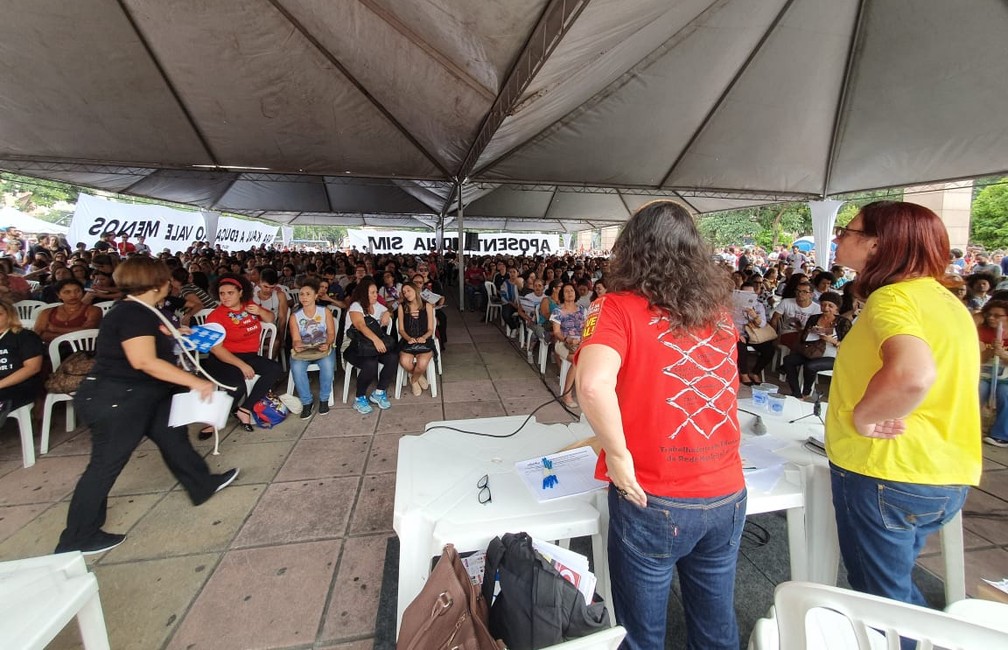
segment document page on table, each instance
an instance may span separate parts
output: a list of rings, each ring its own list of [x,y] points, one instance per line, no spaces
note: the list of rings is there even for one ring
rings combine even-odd
[[[575,449],[515,463],[515,470],[538,501],[546,501],[563,497],[581,494],[606,487],[607,483],[594,479],[594,473],[598,458],[590,447],[581,447]]]
[[[783,476],[783,466],[786,460],[775,452],[779,448],[786,446],[787,442],[768,436],[760,437],[745,437],[740,446],[740,451],[746,483],[748,488],[755,491],[768,492],[773,490],[777,483]]]

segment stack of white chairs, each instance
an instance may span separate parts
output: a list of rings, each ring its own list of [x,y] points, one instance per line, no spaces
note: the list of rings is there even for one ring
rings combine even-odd
[[[63,359],[62,351],[69,348],[70,353],[81,351],[94,352],[99,329],[86,329],[61,335],[51,341],[48,348],[51,364],[54,372],[58,368]],[[49,441],[53,409],[57,403],[66,402],[66,431],[71,431],[76,428],[75,413],[72,405],[73,395],[66,393],[47,393],[44,400],[40,450],[40,455],[48,453]]]
[[[4,562],[0,563],[0,644],[1,648],[40,650],[46,647],[73,618],[77,618],[83,647],[87,650],[106,650],[110,648],[95,575],[89,572],[80,551]]]
[[[487,294],[487,301],[485,321],[491,323],[491,314],[496,312],[496,317],[500,318],[502,314],[503,301],[501,299],[497,288],[492,281],[485,281],[484,284]]]

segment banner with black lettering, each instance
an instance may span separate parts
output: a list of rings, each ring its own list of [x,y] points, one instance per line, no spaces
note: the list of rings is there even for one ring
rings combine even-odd
[[[140,234],[146,237],[146,243],[156,255],[166,249],[172,252],[185,251],[194,241],[207,241],[212,246],[219,244],[223,250],[232,251],[246,250],[263,245],[271,245],[276,237],[278,226],[224,216],[214,212],[190,212],[157,205],[121,203],[80,193],[67,237],[71,246],[83,241],[90,249],[105,232],[114,232],[117,238],[127,233],[134,242]]]
[[[413,231],[384,231],[359,229],[348,231],[349,245],[361,251],[366,251],[378,254],[397,253],[408,254],[421,253],[437,249],[437,239],[433,234]],[[467,248],[466,251],[471,254],[549,255],[556,253],[559,243],[559,237],[555,234],[529,233],[479,233],[476,242],[478,248]],[[442,243],[445,250],[459,250],[459,241],[457,236],[445,236]]]
[[[274,243],[279,227],[275,225],[269,225],[258,222],[248,221],[226,216],[219,216],[215,242],[210,242],[211,246],[219,245],[224,251],[241,251],[264,245],[269,246]]]
[[[202,213],[178,210],[158,205],[121,203],[85,194],[79,194],[76,206],[67,237],[71,247],[81,241],[89,248],[93,247],[105,232],[114,232],[117,238],[125,234],[135,243],[138,236],[144,236],[147,244],[156,255],[166,249],[172,252],[184,251],[194,241],[206,240],[206,229]]]

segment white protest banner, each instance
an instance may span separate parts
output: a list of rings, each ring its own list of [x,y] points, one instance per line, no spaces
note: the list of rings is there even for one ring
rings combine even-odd
[[[238,251],[247,250],[264,244],[268,246],[273,244],[279,227],[275,225],[267,225],[259,222],[247,221],[225,216],[219,217],[215,241],[210,242],[211,247],[219,245],[225,251]]]
[[[430,232],[361,230],[348,230],[349,245],[361,251],[366,251],[378,254],[393,253],[411,254],[437,250],[437,239]],[[491,254],[500,253],[512,255],[552,255],[557,251],[559,244],[559,236],[555,234],[529,233],[478,233],[478,248],[465,250],[478,254]],[[445,236],[442,241],[445,250],[459,250],[459,241],[457,236]]]
[[[184,251],[193,241],[204,240],[206,234],[203,216],[198,212],[183,211],[157,205],[121,203],[80,193],[67,237],[72,246],[82,241],[90,248],[107,232],[114,232],[117,238],[126,233],[134,241],[142,234],[146,239],[146,243],[156,255],[166,248],[172,252]]]

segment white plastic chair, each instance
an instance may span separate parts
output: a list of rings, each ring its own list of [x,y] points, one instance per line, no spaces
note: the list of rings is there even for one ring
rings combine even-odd
[[[343,354],[342,366],[344,373],[344,382],[342,399],[344,404],[348,402],[349,389],[351,377],[354,373],[359,373],[359,368],[347,362]],[[391,320],[386,328],[386,333],[391,334],[393,330],[394,320]],[[346,337],[349,333],[350,328],[354,328],[351,323],[344,334]],[[379,374],[385,364],[379,363]]]
[[[778,586],[775,592],[775,610],[780,650],[802,650],[821,646],[814,641],[821,638],[829,648],[856,648],[863,650],[879,647],[883,635],[888,648],[899,648],[899,637],[917,640],[922,650],[929,650],[936,646],[951,650],[962,649],[1008,647],[1008,632],[972,622],[947,613],[835,587],[806,582],[787,582]],[[810,612],[825,610],[839,614],[850,624],[845,631],[843,624],[837,626],[835,617],[809,617]],[[829,628],[825,630],[821,627],[825,621]]]
[[[191,325],[205,325],[207,318],[213,309],[208,308],[199,311],[194,314],[191,319]]]
[[[487,323],[491,323],[491,313],[496,311],[497,317],[501,317],[503,303],[501,299],[497,288],[492,281],[485,281],[484,284],[487,294],[487,302],[485,319]]]
[[[73,552],[11,561],[0,563],[0,610],[11,613],[0,617],[0,647],[39,650],[45,648],[73,618],[77,619],[83,645],[86,650],[108,650],[110,646],[100,600],[97,580],[94,574],[89,573],[81,552]]]
[[[16,310],[19,318],[22,322],[23,327],[26,321],[35,321],[39,312],[50,307],[55,307],[58,305],[35,300],[23,300],[13,304]]]
[[[61,349],[69,346],[71,353],[79,351],[94,351],[99,329],[86,329],[61,335],[51,341],[48,348],[53,372],[57,369],[63,359]],[[66,431],[71,431],[76,428],[75,415],[72,404],[73,394],[61,393],[47,393],[44,401],[40,448],[40,455],[48,453],[49,441],[53,408],[59,402],[67,402],[66,411]]]
[[[616,650],[619,646],[626,635],[626,630],[620,626],[616,626],[593,634],[582,638],[574,639],[558,644],[544,648],[543,650]]]
[[[101,301],[103,302],[94,303],[93,307],[94,306],[98,307],[101,311],[103,318],[117,302],[113,301]]]
[[[40,282],[36,280],[26,280],[31,292],[34,293],[40,290],[41,286]]]
[[[337,306],[327,306],[333,313],[334,326],[338,328],[342,314],[341,308]],[[288,382],[286,392],[291,395],[295,394],[295,386],[292,372],[288,372]],[[331,407],[335,405],[335,371],[334,374],[333,385],[330,390],[330,395],[327,404]],[[314,362],[310,362],[307,367],[307,372],[320,372],[320,368],[318,364]],[[292,307],[291,311],[292,315],[294,310]]]
[[[13,418],[17,421],[21,440],[23,461],[23,466],[26,468],[33,466],[36,462],[34,449],[34,443],[31,412],[32,404],[30,403],[11,411],[9,417]]]
[[[271,350],[277,334],[277,329],[275,324],[262,322],[261,324],[260,343],[258,355],[269,357],[269,351]],[[250,379],[246,379],[246,394],[251,393],[252,388],[261,376],[256,374]],[[267,353],[264,355],[264,349]]]

